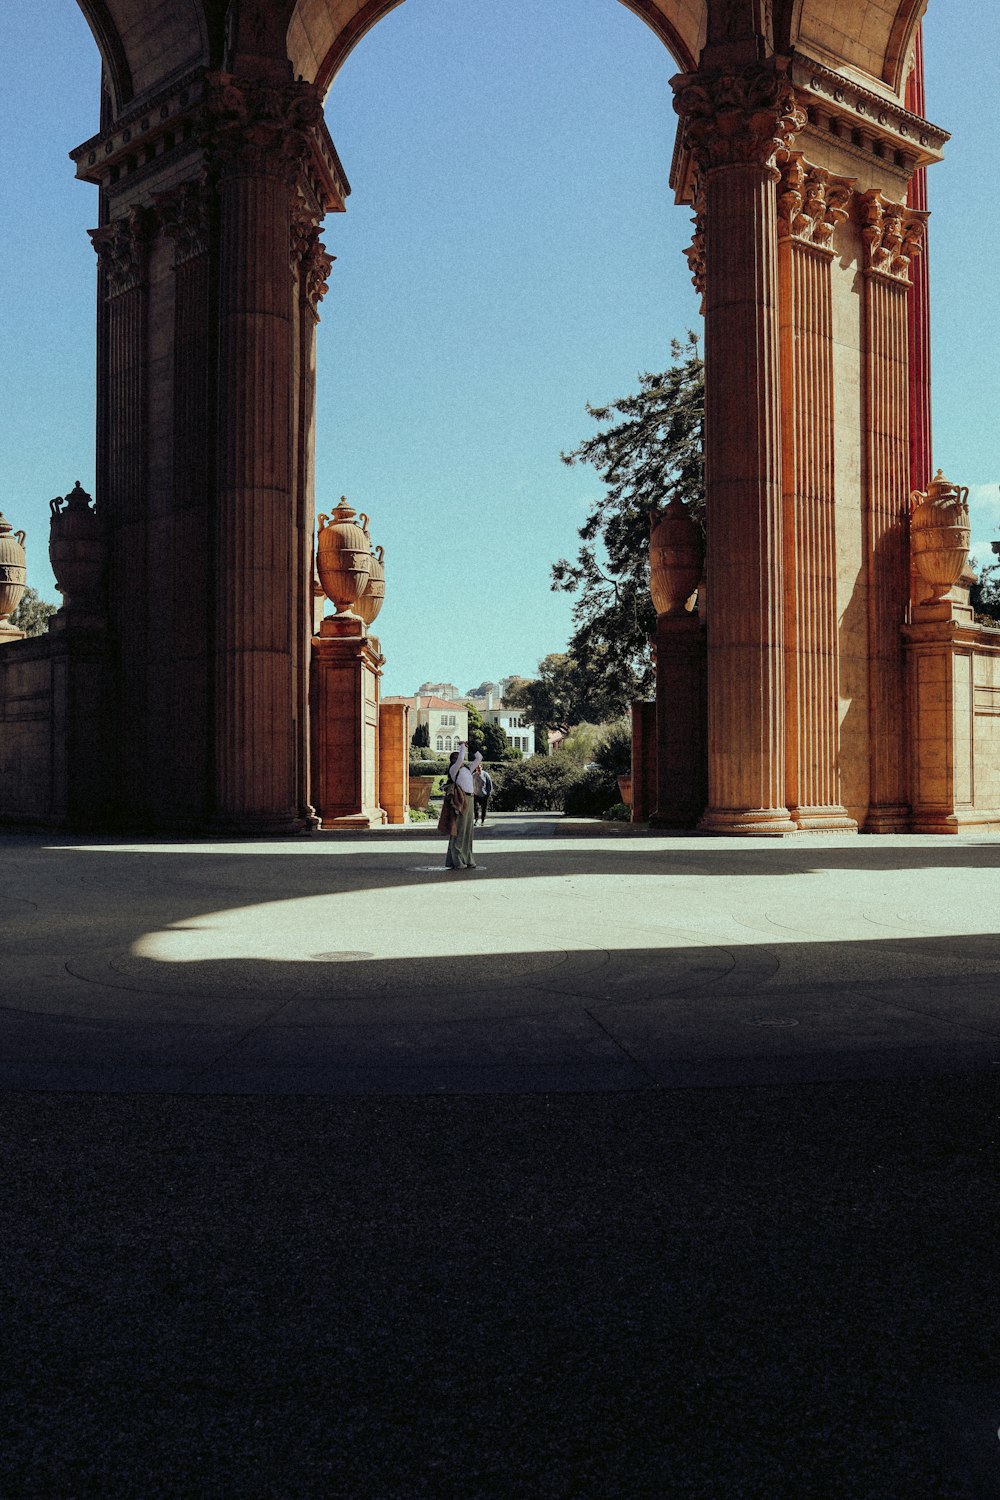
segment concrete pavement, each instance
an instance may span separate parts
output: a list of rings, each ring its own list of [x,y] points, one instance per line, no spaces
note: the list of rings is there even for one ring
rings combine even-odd
[[[34,835],[4,836],[0,1033],[0,1369],[0,1495],[6,1500],[676,1500],[994,1500],[1000,1492],[1000,1393],[996,1229],[1000,1213],[999,842],[986,839],[806,839],[754,844],[601,832],[558,838],[553,818],[506,815],[478,841],[479,871],[445,874],[441,841],[423,828],[274,844],[91,841]]]
[[[646,1088],[939,1074],[1000,1067],[1000,840],[812,837],[767,843],[683,838],[554,837],[551,816],[501,815],[478,841],[478,871],[445,872],[440,838],[423,827],[280,843],[136,843],[8,835],[1,841],[5,872],[0,1083],[9,1087],[245,1093],[429,1093]]]

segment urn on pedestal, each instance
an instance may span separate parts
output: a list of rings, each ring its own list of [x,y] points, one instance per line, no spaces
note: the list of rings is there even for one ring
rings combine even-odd
[[[933,591],[929,604],[937,605],[960,580],[967,561],[971,532],[968,504],[969,488],[955,485],[939,469],[926,492],[914,491],[911,495],[910,546],[913,563],[921,578]]]
[[[105,551],[102,521],[93,506],[92,498],[76,480],[73,490],[67,496],[54,498],[50,503],[51,518],[49,554],[57,589],[63,597],[63,609],[92,608],[98,604],[104,579]]]
[[[341,496],[341,502],[330,516],[321,513],[318,517],[317,570],[324,591],[335,605],[338,615],[360,618],[360,612],[354,608],[366,588],[371,570],[370,542],[352,507]]]
[[[26,576],[25,534],[23,530],[15,532],[11,524],[0,513],[0,634],[20,634],[5,624],[18,605],[24,593]]]
[[[370,571],[367,586],[357,602],[356,611],[363,620],[366,626],[370,628],[380,612],[385,596],[384,551],[382,545],[372,550],[370,561]]]
[[[703,539],[697,524],[686,506],[674,500],[651,526],[650,543],[650,591],[658,615],[683,616],[687,602],[698,586],[702,576],[703,560]]]

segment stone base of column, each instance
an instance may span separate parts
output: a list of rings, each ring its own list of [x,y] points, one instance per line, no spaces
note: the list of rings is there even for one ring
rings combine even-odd
[[[208,824],[208,830],[211,835],[250,838],[270,838],[279,836],[309,835],[315,832],[318,822],[294,813],[282,814],[266,813],[256,814],[246,811],[236,814],[220,813],[211,817]]]
[[[904,804],[878,806],[870,808],[863,824],[862,831],[867,834],[909,833],[912,827],[911,811],[908,805]]]
[[[849,816],[845,808],[839,805],[821,806],[794,807],[788,810],[792,819],[801,832],[836,832],[858,834],[858,823]]]
[[[782,837],[798,834],[800,830],[790,817],[786,808],[765,809],[708,809],[697,826],[700,832],[722,836]]]
[[[319,637],[313,637],[311,675],[312,798],[323,829],[354,829],[385,824],[387,816],[379,804],[378,769],[378,683],[383,659],[361,620],[351,614],[325,617]]]
[[[978,829],[995,832],[1000,820],[1000,809],[982,811],[972,811],[965,813],[957,813],[944,810],[937,813],[926,810],[913,814],[908,831],[917,834],[954,835],[967,833]]]

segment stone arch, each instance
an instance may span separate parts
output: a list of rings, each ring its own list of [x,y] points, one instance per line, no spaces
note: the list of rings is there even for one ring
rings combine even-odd
[[[347,4],[333,4],[331,0],[298,0],[289,24],[288,47],[294,73],[315,84],[325,93],[353,48],[384,17],[404,0],[348,0]],[[624,5],[647,23],[668,49],[682,71],[694,71],[707,32],[707,0],[620,0]]]
[[[199,0],[77,0],[100,50],[110,86],[113,111],[115,118],[137,97],[162,85],[168,79],[211,61],[209,11],[216,7],[203,5]]]
[[[870,0],[779,0],[775,16],[775,45],[777,50],[804,49],[834,67],[847,66],[888,86],[896,96],[901,96],[905,85],[906,64],[912,50],[915,33],[929,0],[896,0],[895,5],[888,7]]]

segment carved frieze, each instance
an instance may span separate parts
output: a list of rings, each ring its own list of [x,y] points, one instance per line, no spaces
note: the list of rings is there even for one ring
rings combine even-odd
[[[164,233],[174,241],[175,265],[179,266],[207,252],[209,247],[210,191],[206,176],[185,182],[167,192],[154,195],[159,222]]]
[[[794,90],[780,63],[758,63],[737,73],[724,70],[679,76],[673,80],[675,109],[682,121],[683,146],[691,152],[701,172],[730,165],[772,166],[777,153],[790,150],[793,139],[805,123],[805,114],[798,104]]]
[[[864,250],[864,268],[866,272],[882,275],[908,285],[911,260],[922,251],[927,213],[887,199],[877,188],[856,196],[856,200]]]
[[[778,193],[778,234],[818,247],[829,248],[837,225],[848,220],[854,189],[852,181],[811,165],[797,152],[786,153],[780,163],[781,178]]]
[[[88,232],[106,277],[106,291],[110,299],[137,288],[142,282],[145,271],[146,248],[149,240],[152,222],[149,210],[133,205],[126,214],[101,227]]]

